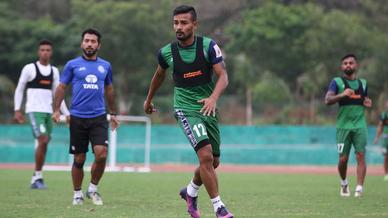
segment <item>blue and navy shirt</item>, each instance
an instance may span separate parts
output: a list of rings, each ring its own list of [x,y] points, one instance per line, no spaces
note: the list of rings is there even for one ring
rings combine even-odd
[[[93,118],[102,115],[106,113],[104,95],[104,86],[112,84],[112,73],[111,64],[107,61],[99,57],[95,60],[87,60],[82,56],[71,60],[66,64],[60,78],[60,82],[67,85],[71,83],[72,87],[71,116],[72,115],[83,118]]]

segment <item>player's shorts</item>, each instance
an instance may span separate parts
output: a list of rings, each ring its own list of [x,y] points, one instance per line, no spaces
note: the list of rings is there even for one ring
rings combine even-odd
[[[367,129],[365,128],[361,128],[357,129],[337,129],[336,133],[337,149],[337,150],[339,154],[349,156],[352,145],[354,146],[355,152],[356,153],[365,153],[365,148],[367,144]]]
[[[105,114],[94,118],[82,118],[71,115],[70,124],[70,144],[69,153],[71,154],[88,153],[88,145],[90,140],[92,148],[96,145],[108,146],[108,122]]]
[[[52,129],[53,125],[51,117],[51,113],[35,112],[32,112],[28,113],[29,120],[32,127],[32,131],[35,138],[37,138],[42,135],[46,135],[50,137],[51,137]]]
[[[175,117],[179,126],[180,126],[192,146],[196,152],[201,148],[211,143],[213,156],[218,157],[220,156],[220,132],[218,126],[218,115],[214,116],[205,116],[201,113],[196,111],[187,111],[176,109],[175,112]]]

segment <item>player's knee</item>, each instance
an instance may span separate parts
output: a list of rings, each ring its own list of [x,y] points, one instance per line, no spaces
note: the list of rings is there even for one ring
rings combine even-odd
[[[339,161],[340,163],[345,164],[348,162],[348,156],[342,155],[341,157],[340,155]]]
[[[74,167],[78,169],[83,169],[83,168],[85,161],[82,161],[78,162],[75,160],[74,159],[73,166]]]
[[[213,166],[213,159],[214,161],[212,154],[203,154],[205,155],[201,155],[200,158],[200,164],[203,165],[208,165]]]
[[[362,152],[357,152],[356,155],[357,160],[360,161],[364,161],[365,159],[365,154]]]
[[[107,152],[102,151],[102,152],[97,153],[99,154],[95,154],[95,160],[97,163],[101,163],[106,162],[107,158]]]
[[[40,146],[47,146],[47,145],[49,141],[49,136],[45,135],[40,135],[38,138],[38,142]]]

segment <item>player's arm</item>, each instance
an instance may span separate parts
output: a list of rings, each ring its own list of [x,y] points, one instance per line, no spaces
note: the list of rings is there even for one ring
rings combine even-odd
[[[28,66],[24,67],[21,73],[17,86],[15,90],[14,97],[14,116],[15,120],[19,123],[23,123],[25,122],[25,118],[22,112],[21,111],[21,107],[24,95],[24,91],[26,87],[27,83],[29,79],[27,68],[27,67]]]
[[[330,105],[334,104],[338,102],[343,98],[347,96],[349,96],[349,97],[354,94],[354,90],[350,89],[345,89],[344,92],[340,93],[337,94],[337,92],[338,88],[336,83],[335,80],[332,80],[329,86],[329,88],[325,96],[325,103],[326,105]]]
[[[224,61],[222,61],[218,63],[213,65],[213,70],[217,77],[217,79],[215,87],[211,95],[207,98],[199,100],[198,102],[203,103],[203,106],[200,112],[207,116],[211,115],[215,116],[216,114],[216,104],[223,91],[224,91],[228,84],[228,77]]]
[[[59,112],[62,101],[63,102],[65,94],[65,92],[67,85],[63,83],[59,83],[59,84],[56,88],[54,98],[54,111],[52,117],[53,121],[57,123],[60,121],[60,112]]]
[[[372,100],[373,99],[369,98],[368,93],[368,89],[366,85],[365,87],[364,93],[365,99],[364,97],[363,105],[368,108],[371,108],[372,106]]]
[[[166,69],[165,69],[158,64],[157,68],[153,76],[148,92],[147,97],[144,103],[144,109],[145,113],[150,114],[154,112],[155,112],[154,105],[153,107],[152,101],[153,97],[164,81],[166,76]]]
[[[383,126],[383,121],[380,120],[377,126],[376,135],[374,139],[374,144],[377,144],[380,137],[383,131],[384,125]]]
[[[113,132],[119,125],[119,121],[118,121],[116,116],[117,114],[115,100],[115,96],[113,86],[112,84],[108,85],[105,85],[105,91],[108,107],[110,115],[111,124],[112,130]]]
[[[60,108],[61,113],[66,116],[66,122],[69,123],[70,119],[70,113],[66,105],[65,101],[64,99],[61,103]],[[57,87],[59,84],[59,72],[58,72],[55,67],[54,74],[53,84],[52,88],[53,96],[55,96],[55,92]]]
[[[209,46],[208,53],[209,61],[212,65],[214,73],[216,74],[217,78],[216,84],[211,95],[207,98],[199,100],[198,102],[202,103],[203,107],[201,108],[200,112],[207,116],[211,115],[215,116],[216,114],[216,104],[220,96],[227,86],[228,84],[228,77],[226,69],[221,50],[217,44],[212,40],[211,39]]]

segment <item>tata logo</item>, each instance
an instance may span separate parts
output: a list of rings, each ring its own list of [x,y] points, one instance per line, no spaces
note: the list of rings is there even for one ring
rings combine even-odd
[[[95,84],[98,80],[98,79],[95,75],[91,74],[90,74],[86,76],[85,79],[87,83],[88,84],[83,84],[83,88],[86,89],[98,89],[98,85],[96,84]]]

